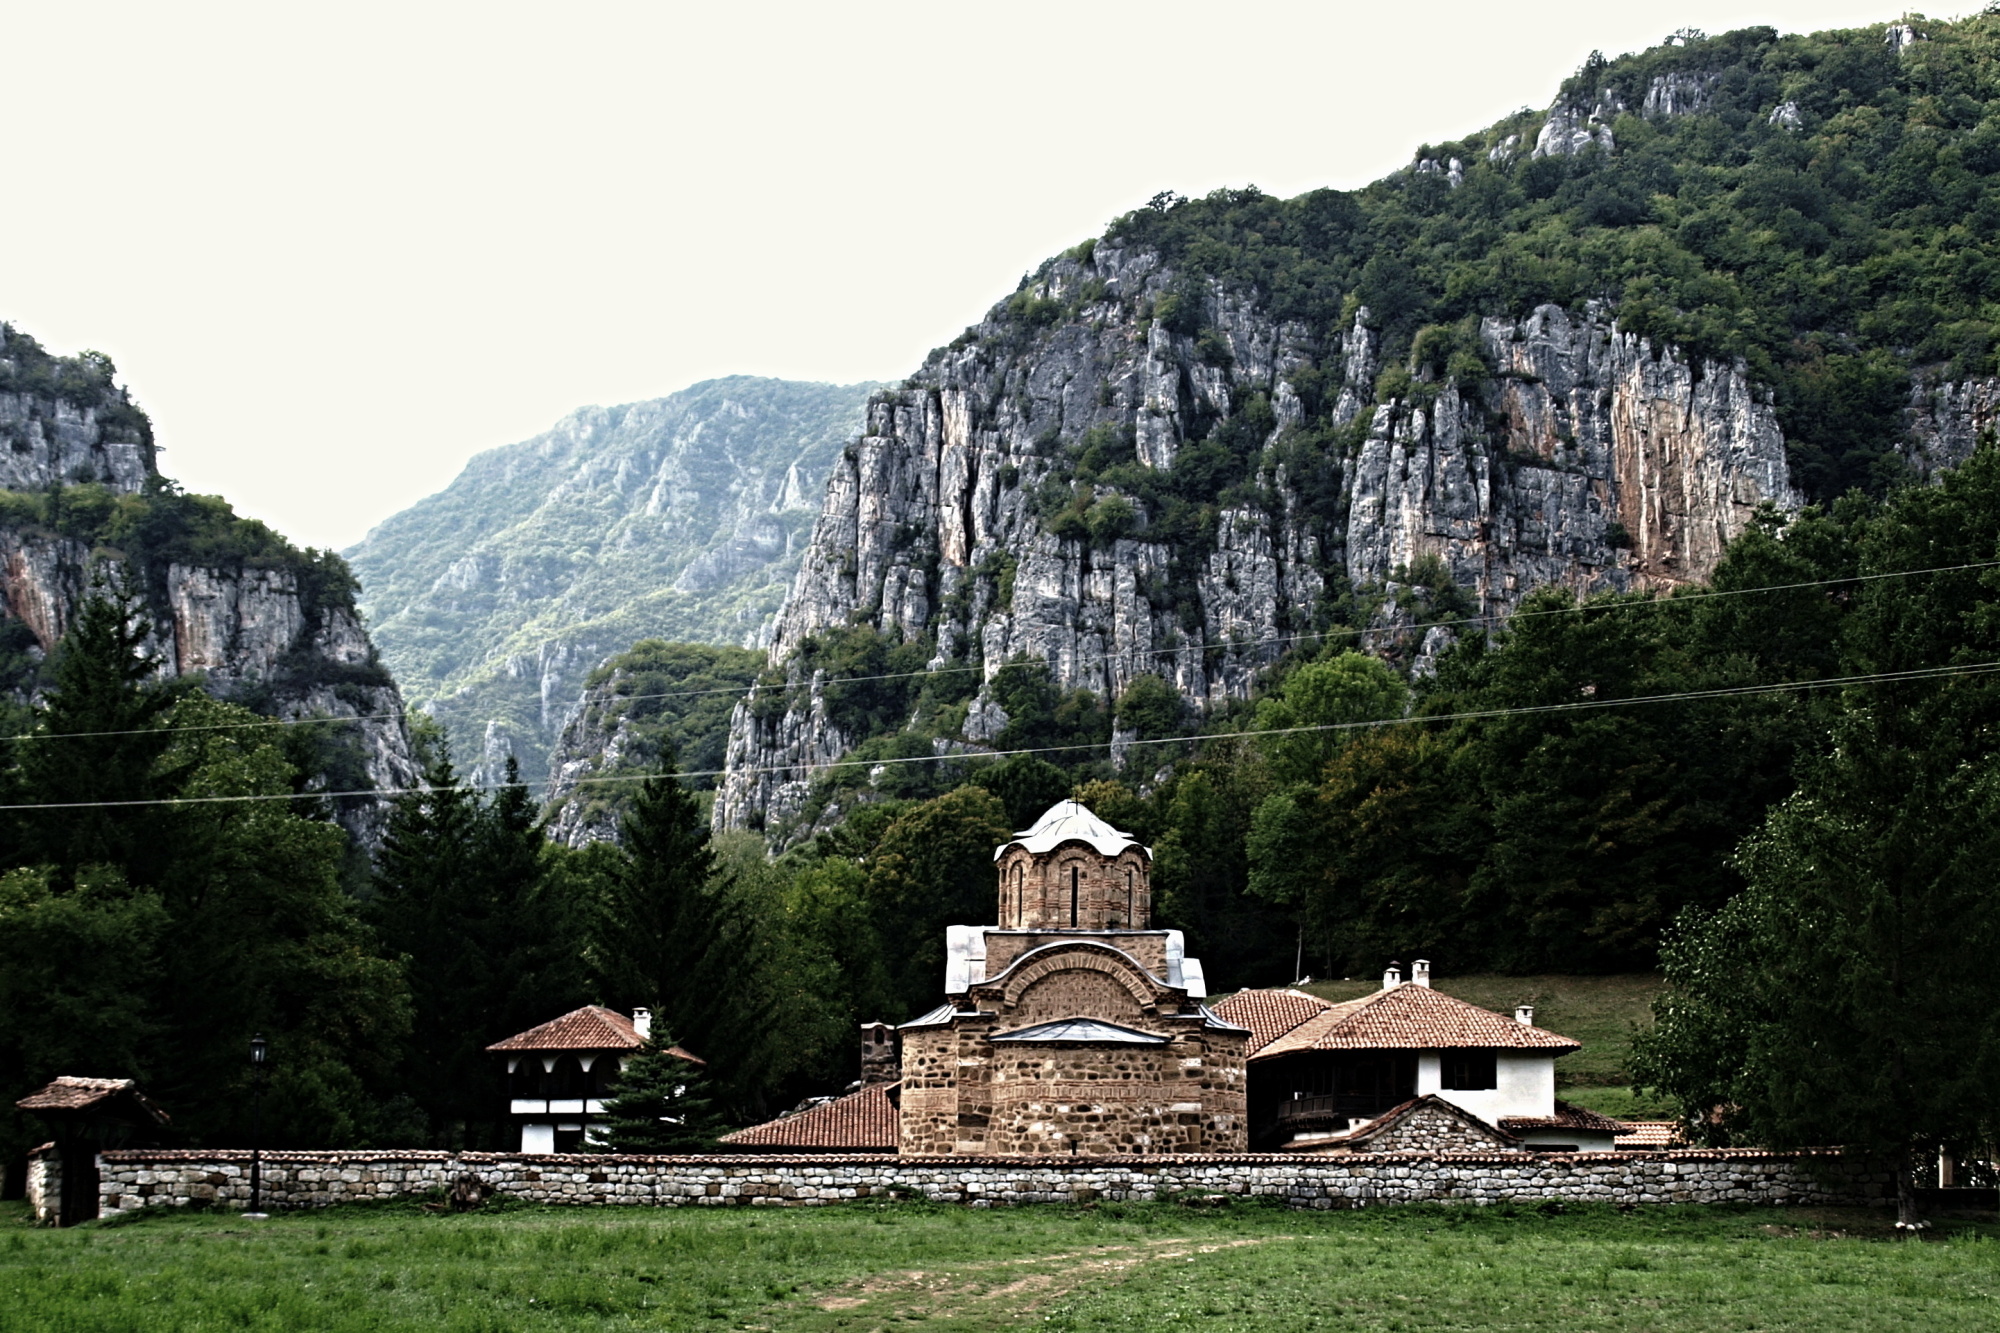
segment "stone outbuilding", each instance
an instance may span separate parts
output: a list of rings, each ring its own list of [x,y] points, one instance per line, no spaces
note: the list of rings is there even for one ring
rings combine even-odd
[[[17,1101],[17,1108],[35,1115],[51,1128],[54,1138],[30,1154],[27,1191],[38,1222],[67,1227],[99,1215],[98,1153],[103,1150],[155,1144],[171,1122],[167,1114],[140,1091],[134,1080],[61,1076]]]
[[[1244,1050],[1251,1033],[1219,1018],[1201,1003],[1207,991],[1198,959],[1187,958],[1181,932],[1151,929],[1151,851],[1105,823],[1076,801],[1060,802],[995,852],[997,925],[948,927],[943,1004],[900,1028],[900,1151],[913,1154],[1110,1154],[1242,1151],[1246,1146]]]
[[[519,1150],[531,1153],[567,1153],[593,1151],[592,1129],[602,1118],[604,1100],[625,1063],[651,1037],[652,1017],[648,1009],[636,1009],[631,1016],[590,1004],[485,1048],[506,1059],[510,1114],[519,1131]],[[677,1045],[668,1052],[697,1066],[705,1062]]]

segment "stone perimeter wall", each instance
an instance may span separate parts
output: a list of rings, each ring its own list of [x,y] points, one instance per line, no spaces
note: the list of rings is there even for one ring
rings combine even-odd
[[[289,1210],[419,1195],[448,1188],[466,1174],[476,1175],[499,1193],[538,1203],[588,1205],[810,1205],[856,1198],[917,1195],[975,1206],[1092,1200],[1150,1200],[1180,1193],[1276,1196],[1299,1208],[1344,1208],[1431,1201],[1483,1204],[1554,1199],[1606,1203],[1868,1204],[1893,1197],[1891,1179],[1826,1153],[1779,1154],[1755,1150],[1679,1150],[1653,1153],[1375,1153],[1317,1157],[1258,1155],[1052,1159],[865,1156],[657,1157],[450,1153],[284,1152],[264,1155],[264,1206]],[[244,1208],[248,1191],[248,1153],[124,1150],[100,1156],[102,1214],[152,1207]]]

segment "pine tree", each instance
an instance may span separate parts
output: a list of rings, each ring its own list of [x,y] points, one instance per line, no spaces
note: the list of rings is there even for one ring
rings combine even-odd
[[[703,1063],[675,1053],[673,1037],[661,1029],[627,1063],[606,1098],[600,1137],[610,1150],[618,1153],[685,1154],[711,1152],[727,1127],[716,1107],[709,1074]]]
[[[38,711],[37,739],[20,744],[19,789],[24,801],[61,807],[20,820],[18,862],[56,865],[60,884],[72,883],[80,867],[95,863],[134,868],[136,880],[148,880],[159,840],[146,831],[160,822],[160,807],[121,804],[171,796],[181,776],[162,770],[161,761],[171,739],[162,721],[180,693],[151,681],[156,666],[142,652],[151,630],[124,586],[99,576],[55,653],[52,688]]]
[[[680,783],[671,755],[662,755],[659,774],[642,785],[623,821],[625,859],[604,885],[590,949],[605,997],[615,1007],[654,1004],[697,1054],[711,1062],[709,1072],[721,1097],[738,1106],[754,1106],[765,1079],[770,1030],[765,943],[731,876],[717,873],[707,825],[694,794]]]

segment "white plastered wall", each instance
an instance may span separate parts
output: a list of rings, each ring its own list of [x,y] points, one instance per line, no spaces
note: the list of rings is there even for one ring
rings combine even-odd
[[[1499,1053],[1496,1059],[1496,1088],[1485,1090],[1459,1090],[1441,1088],[1441,1057],[1436,1051],[1419,1054],[1417,1091],[1419,1096],[1434,1093],[1493,1125],[1503,1117],[1546,1117],[1554,1114],[1555,1073],[1553,1056],[1536,1053]]]

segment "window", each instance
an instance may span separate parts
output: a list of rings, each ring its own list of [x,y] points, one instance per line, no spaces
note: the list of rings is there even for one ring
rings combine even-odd
[[[1497,1088],[1497,1056],[1492,1050],[1444,1051],[1441,1058],[1441,1088],[1445,1090],[1489,1090]]]
[[[1080,871],[1078,865],[1072,864],[1070,868],[1070,925],[1073,929],[1078,925],[1079,907],[1079,887]]]

